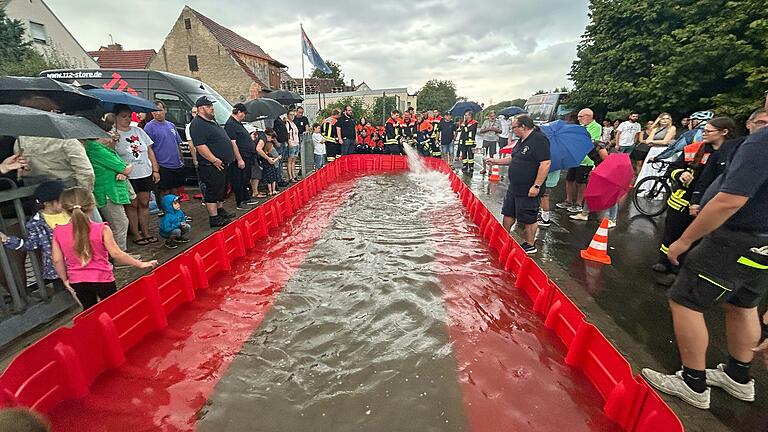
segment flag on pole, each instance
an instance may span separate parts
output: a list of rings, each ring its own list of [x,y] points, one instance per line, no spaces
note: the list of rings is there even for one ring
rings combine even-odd
[[[312,65],[319,70],[326,73],[331,73],[331,70],[321,57],[304,31],[302,26],[301,30],[302,34],[302,47],[304,55],[306,55]]]

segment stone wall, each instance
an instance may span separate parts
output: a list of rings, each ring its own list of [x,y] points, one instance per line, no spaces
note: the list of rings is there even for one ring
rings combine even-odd
[[[233,103],[249,99],[254,91],[252,87],[255,83],[220,44],[205,26],[200,22],[192,11],[185,7],[181,14],[174,24],[163,45],[148,65],[149,69],[165,71],[201,80],[212,87],[224,97]],[[190,71],[188,55],[197,55],[198,71]],[[191,29],[185,29],[185,19],[190,19]]]

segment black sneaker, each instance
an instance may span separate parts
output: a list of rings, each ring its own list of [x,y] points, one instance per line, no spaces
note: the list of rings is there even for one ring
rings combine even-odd
[[[232,219],[236,217],[236,215],[232,213],[229,212],[223,208],[219,208],[218,211],[218,216],[228,219]]]
[[[663,273],[668,273],[670,272],[670,268],[666,265],[658,262],[651,266],[651,268],[654,272]]]
[[[238,210],[248,210],[247,203],[245,202],[239,202],[241,203],[237,203],[236,208]]]
[[[211,228],[222,227],[228,224],[229,220],[219,215],[215,216],[210,216],[209,219],[209,224]]]
[[[165,247],[169,249],[174,249],[178,248],[178,246],[175,241],[171,239],[167,239],[165,242]]]
[[[535,245],[530,244],[526,242],[522,242],[521,246],[528,255],[534,254],[538,251]]]
[[[251,206],[255,206],[259,204],[259,200],[254,198],[251,198],[246,201],[245,202],[246,205]]]
[[[185,218],[186,222],[191,223],[193,219],[191,219],[193,218],[189,216],[185,216]]]
[[[551,226],[551,219],[543,220],[545,219],[539,218],[537,222],[538,226],[543,227],[547,227]]]
[[[190,241],[190,239],[182,237],[175,239],[175,242],[178,243],[189,243]]]

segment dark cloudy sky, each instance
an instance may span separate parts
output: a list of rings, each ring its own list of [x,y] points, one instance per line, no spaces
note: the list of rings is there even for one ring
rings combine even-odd
[[[364,81],[374,88],[406,86],[413,93],[431,78],[454,80],[457,85],[459,94],[486,103],[532,95],[535,90],[569,85],[567,74],[576,53],[576,46],[588,21],[588,0],[420,0],[416,1],[356,0],[329,1],[169,0],[114,2],[102,2],[94,0],[45,0],[84,47],[89,50],[108,44],[110,35],[127,49],[159,48],[185,4],[256,43],[273,57],[289,66],[288,72],[295,77],[301,77],[300,21],[322,57],[340,63],[347,80]]]

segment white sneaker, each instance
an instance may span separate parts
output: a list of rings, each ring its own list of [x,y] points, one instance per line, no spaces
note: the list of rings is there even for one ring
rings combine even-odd
[[[721,363],[717,365],[716,369],[706,369],[706,379],[707,385],[721,388],[729,394],[738,399],[743,401],[752,402],[755,400],[755,383],[754,378],[744,385],[735,381],[724,371],[725,364]]]
[[[677,371],[675,374],[669,375],[663,374],[648,368],[644,368],[641,372],[644,377],[652,387],[664,393],[678,397],[687,403],[699,409],[709,409],[710,405],[710,397],[711,389],[707,388],[703,393],[694,392],[685,382],[682,376],[682,370]]]
[[[573,220],[586,221],[589,219],[588,216],[588,214],[580,213],[575,213],[577,214],[570,215],[569,218]]]
[[[607,228],[609,229],[614,228],[618,225],[617,224],[615,221],[609,219],[608,222]]]

